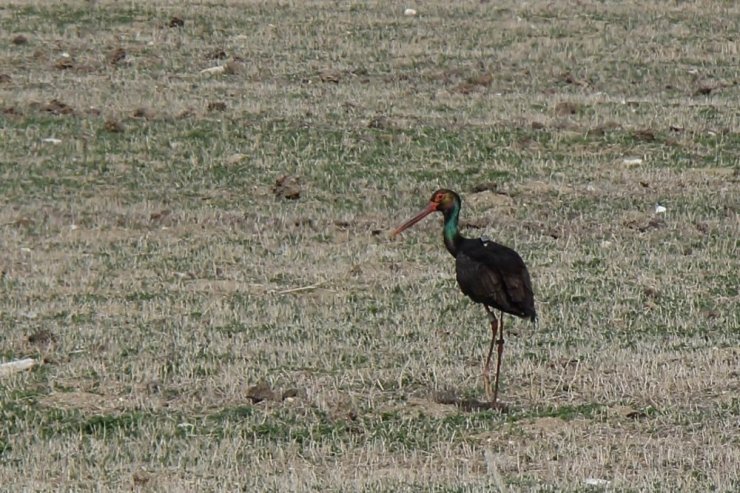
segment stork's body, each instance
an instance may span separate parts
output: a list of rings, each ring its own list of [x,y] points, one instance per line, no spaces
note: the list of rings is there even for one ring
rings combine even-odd
[[[441,189],[434,193],[428,207],[395,230],[394,235],[412,226],[432,212],[439,211],[444,215],[443,237],[446,248],[456,260],[456,277],[462,292],[475,302],[483,304],[491,321],[492,338],[483,372],[483,376],[487,394],[494,406],[497,402],[498,384],[504,340],[503,335],[503,313],[508,313],[535,322],[536,318],[533,293],[529,273],[520,255],[512,249],[484,238],[471,239],[463,237],[459,232],[458,222],[461,205],[460,197],[456,193],[449,190]],[[491,355],[496,342],[498,342],[498,351],[495,387],[491,392],[489,375]],[[496,318],[494,310],[501,311],[500,320]]]

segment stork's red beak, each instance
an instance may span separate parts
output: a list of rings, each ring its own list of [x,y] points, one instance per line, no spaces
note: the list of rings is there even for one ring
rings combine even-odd
[[[436,211],[438,204],[434,202],[430,202],[425,209],[415,216],[397,228],[392,232],[392,237],[394,237],[417,223],[431,213]]]

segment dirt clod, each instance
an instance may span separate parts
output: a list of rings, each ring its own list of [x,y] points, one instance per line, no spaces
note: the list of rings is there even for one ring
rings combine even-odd
[[[49,330],[45,329],[41,329],[28,336],[27,340],[30,344],[39,345],[44,345],[52,343],[57,341],[57,337],[54,333]]]
[[[289,175],[284,175],[277,179],[272,189],[272,190],[276,197],[280,199],[295,200],[299,199],[301,195],[300,179],[297,177]]]
[[[498,183],[494,181],[487,181],[489,182],[484,182],[474,185],[471,190],[472,193],[478,193],[490,190],[496,192],[498,189]]]
[[[17,46],[24,45],[28,43],[28,38],[22,34],[20,34],[15,36],[12,40],[12,44],[16,45]]]
[[[57,99],[51,99],[47,104],[43,106],[43,110],[49,113],[56,115],[68,115],[74,113],[74,109],[70,106],[63,102]]]
[[[281,400],[293,399],[305,396],[305,392],[299,389],[295,388],[291,388],[283,391],[281,395]]]
[[[149,109],[142,107],[138,108],[136,108],[132,113],[132,117],[136,118],[147,119],[147,120],[152,118],[153,116],[152,112]]]
[[[432,398],[433,401],[440,404],[455,404],[458,398],[457,394],[454,390],[450,389],[443,389],[433,393]]]
[[[703,95],[707,95],[711,94],[714,89],[715,91],[715,86],[711,84],[707,83],[703,84],[702,84],[696,88],[693,94],[694,96]]]
[[[268,400],[268,401],[279,400],[280,396],[279,394],[275,392],[267,382],[261,382],[247,389],[247,396],[253,403],[257,403]]]
[[[208,60],[222,60],[227,58],[228,56],[226,52],[222,49],[217,49],[213,51],[212,51],[207,54],[205,58]]]
[[[589,82],[572,74],[572,73],[568,71],[560,74],[560,80],[568,84],[584,87],[590,86]]]
[[[121,122],[113,118],[108,118],[104,124],[104,128],[106,132],[113,133],[123,133],[125,130],[125,128]]]
[[[62,57],[55,62],[54,67],[55,68],[59,70],[65,70],[72,69],[74,66],[73,60],[67,57]]]
[[[224,65],[224,73],[228,75],[233,75],[238,74],[242,72],[244,67],[243,63],[239,60],[235,58],[235,59],[231,60]]]
[[[378,115],[370,120],[368,123],[368,128],[377,129],[386,129],[392,127],[391,122],[389,118],[383,115]]]
[[[577,114],[581,110],[581,105],[571,102],[560,102],[555,105],[554,111],[556,115],[562,116],[573,115]]]
[[[124,49],[119,47],[119,48],[114,49],[108,54],[107,59],[110,65],[116,66],[122,63],[126,59],[127,53]]]
[[[605,135],[609,132],[613,131],[620,128],[620,125],[614,122],[606,122],[588,130],[586,135],[590,137],[600,137]]]
[[[180,120],[192,118],[196,116],[196,112],[191,108],[187,108],[179,113],[176,117],[176,119]]]
[[[650,229],[658,229],[662,228],[666,226],[666,223],[664,219],[660,218],[652,218],[647,224],[647,225],[639,229],[642,233],[643,232]]]
[[[324,70],[319,73],[319,78],[321,82],[328,83],[339,84],[342,78],[342,74],[338,71],[334,70]]]
[[[226,111],[227,107],[226,103],[222,101],[213,101],[208,103],[207,108],[208,112],[221,112]]]
[[[134,487],[140,487],[145,485],[149,483],[151,479],[151,475],[141,471],[135,471],[132,476],[132,480]]]
[[[644,142],[652,142],[656,140],[655,134],[652,130],[648,129],[637,130],[632,132],[632,137],[636,140]]]
[[[504,413],[508,412],[508,406],[500,402],[493,404],[491,402],[468,398],[460,398],[454,390],[448,389],[443,389],[432,394],[432,401],[438,404],[449,405],[453,405],[465,412],[478,412],[488,410],[496,410]]]
[[[184,19],[181,19],[183,18],[176,16],[174,16],[169,19],[168,27],[173,28],[177,28],[184,27],[185,23]]]
[[[155,212],[150,214],[150,220],[154,222],[160,221],[165,218],[169,216],[171,214],[171,210],[167,209],[163,209],[163,210]]]
[[[656,288],[651,286],[646,286],[643,290],[644,295],[649,298],[656,299],[659,297],[659,292]]]

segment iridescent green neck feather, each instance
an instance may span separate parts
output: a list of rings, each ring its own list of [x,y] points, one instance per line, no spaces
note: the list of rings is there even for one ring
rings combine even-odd
[[[460,201],[455,201],[452,206],[444,210],[443,209],[444,219],[444,227],[443,232],[444,242],[447,249],[454,258],[456,256],[462,237],[459,232],[458,224],[460,208]]]

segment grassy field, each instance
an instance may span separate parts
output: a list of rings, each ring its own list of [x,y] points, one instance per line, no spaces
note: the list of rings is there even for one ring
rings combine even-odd
[[[6,491],[737,491],[740,487],[740,78],[739,3],[730,1],[378,2],[302,2],[198,1],[189,6],[162,0],[61,2],[11,0],[0,7],[0,362],[32,357],[41,363],[29,371],[0,377],[0,483]],[[530,266],[540,320],[537,327],[508,317],[501,392],[508,413],[486,408],[480,372],[490,333],[484,310],[457,291],[453,260],[442,246],[440,218],[432,217],[393,241],[388,231],[422,208],[439,186],[461,192],[466,235],[486,235],[518,250]]]

